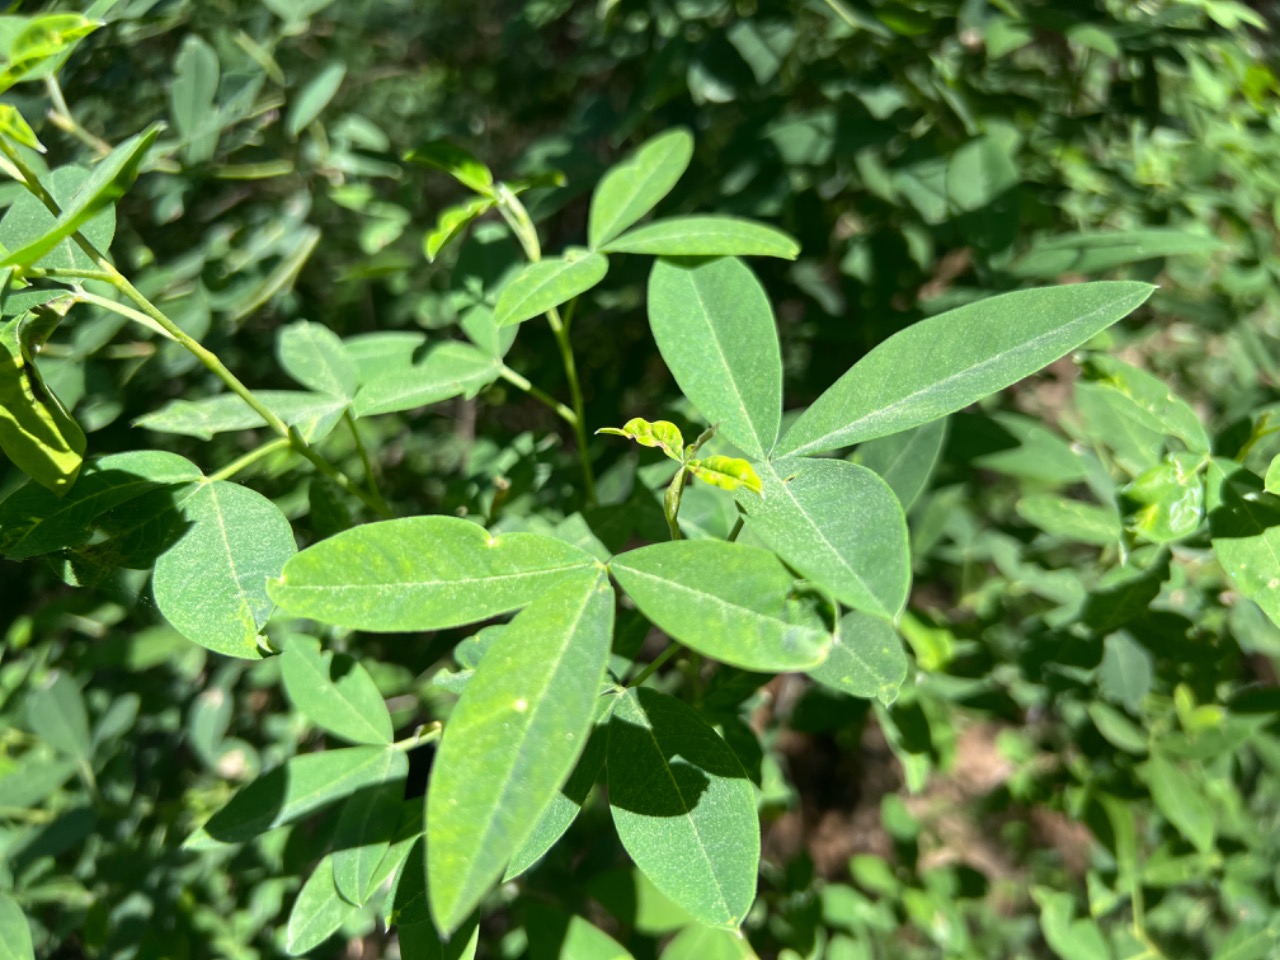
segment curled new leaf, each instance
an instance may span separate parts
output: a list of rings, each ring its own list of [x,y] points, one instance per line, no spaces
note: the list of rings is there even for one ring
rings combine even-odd
[[[695,478],[709,484],[731,492],[740,489],[745,489],[762,496],[762,482],[749,462],[743,459],[717,455],[698,460],[693,460],[688,463],[688,468]]]
[[[485,197],[492,197],[494,193],[494,179],[490,169],[467,151],[447,141],[437,140],[425,144],[408,152],[405,156],[405,161],[434,168],[450,175],[467,187]]]
[[[28,147],[41,153],[45,153],[46,149],[36,136],[34,132],[17,108],[9,104],[0,104],[0,135],[24,146]]]
[[[493,207],[494,202],[486,197],[480,197],[445,209],[440,213],[435,227],[424,236],[423,246],[425,255],[429,262],[433,262],[443,248],[472,222]]]
[[[596,433],[622,436],[635,441],[643,446],[660,448],[670,457],[678,461],[682,460],[684,451],[684,441],[681,431],[671,422],[662,420],[650,422],[642,418],[632,418],[621,428],[608,427],[599,429]]]

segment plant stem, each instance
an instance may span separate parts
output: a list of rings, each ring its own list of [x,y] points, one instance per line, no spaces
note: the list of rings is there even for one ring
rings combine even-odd
[[[380,489],[375,468],[361,437],[354,418],[349,409],[344,410],[343,417],[350,431],[364,470],[369,494],[382,508],[380,512],[389,515],[391,512]]]
[[[735,524],[727,538],[728,542],[735,542],[744,526],[745,522],[745,516],[739,515],[735,523]]]
[[[214,481],[226,480],[262,459],[281,450],[290,448],[291,444],[288,438],[277,438],[252,450],[209,476],[209,480]]]
[[[678,523],[678,514],[686,478],[686,467],[682,464],[669,486],[664,497],[664,512],[668,525],[672,541],[684,539]]]
[[[673,642],[649,664],[632,680],[627,685],[628,689],[639,686],[679,652],[684,649],[681,644]]]
[[[569,424],[576,427],[578,418],[574,411],[564,404],[556,400],[544,391],[537,387],[529,380],[504,364],[500,369],[500,376],[510,383],[546,405]]]
[[[431,723],[420,727],[411,736],[395,742],[390,745],[392,749],[407,751],[421,745],[433,742],[439,739],[443,732],[443,724],[437,720]]]
[[[56,126],[80,140],[102,157],[109,155],[113,149],[110,144],[86,130],[76,121],[69,108],[55,74],[51,74],[46,77],[46,89],[53,106],[48,115],[51,121]]]
[[[137,306],[140,311],[172,339],[182,345],[262,418],[275,433],[288,440],[295,450],[347,493],[356,497],[381,516],[391,518],[390,511],[321,457],[298,432],[264,404],[228,369],[216,355],[190,336],[149,300],[79,231],[70,237],[98,268],[87,277],[111,284]],[[61,209],[19,153],[1,138],[0,149],[19,172],[26,187],[57,217],[61,215]],[[60,270],[59,275],[69,277],[72,271]]]

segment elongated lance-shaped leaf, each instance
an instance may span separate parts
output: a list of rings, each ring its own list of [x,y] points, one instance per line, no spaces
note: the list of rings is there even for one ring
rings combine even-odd
[[[636,864],[661,892],[697,919],[712,926],[734,928],[743,920],[755,897],[760,846],[759,825],[752,786],[735,753],[695,710],[678,700],[647,688],[631,689],[621,696],[610,721],[607,762],[610,807],[620,841]]]
[[[147,152],[163,128],[163,124],[156,124],[121,144],[97,165],[90,176],[62,210],[57,220],[47,233],[11,253],[0,261],[0,267],[15,265],[24,266],[35,263],[106,207],[113,204],[129,189],[137,175]]]
[[[303,319],[281,329],[277,341],[277,357],[283,369],[298,383],[316,392],[349,399],[355,395],[357,384],[357,366],[341,339],[326,326]]]
[[[858,362],[803,413],[779,443],[779,455],[819,453],[905,430],[952,413],[1043,368],[1137,308],[1148,298],[1155,287],[1134,282],[1100,282],[1013,292],[972,304],[921,321],[882,342]]]
[[[567,779],[587,743],[595,702],[609,656],[615,598],[603,574],[588,572],[547,591],[513,620],[481,661],[450,718],[433,767],[426,808],[428,883],[432,915],[439,930],[452,934],[476,906],[532,831]]]
[[[475,523],[451,517],[436,516],[399,519],[360,526],[309,547],[287,564],[280,579],[269,586],[270,596],[290,614],[357,629],[388,632],[447,628],[481,620],[522,607],[562,581],[585,573],[599,564],[590,554],[551,536],[521,533],[492,535]]]
[[[94,533],[96,520],[108,511],[158,488],[197,480],[203,475],[194,464],[178,455],[161,451],[133,451],[99,458],[87,464],[70,490],[60,497],[37,483],[28,483],[0,502],[0,552],[14,560],[48,553],[87,542]]]
[[[682,127],[655,136],[644,143],[629,157],[606,172],[593,194],[590,208],[588,233],[591,249],[598,249],[644,216],[670,192],[687,168],[693,154],[694,144],[692,135]]]
[[[151,587],[158,609],[177,630],[199,645],[235,658],[258,659],[263,655],[257,639],[273,608],[267,593],[267,580],[277,576],[297,548],[289,522],[272,502],[250,488],[223,481],[198,483],[178,506],[185,529],[157,561]]]
[[[322,729],[353,743],[386,744],[393,740],[392,721],[381,693],[365,668],[349,656],[320,649],[319,642],[309,637],[296,636],[291,638],[280,661],[282,678],[290,701],[297,710]]]
[[[563,256],[543,259],[527,266],[517,274],[503,287],[495,308],[495,322],[500,327],[520,323],[541,315],[593,288],[603,280],[608,270],[608,260],[603,255],[578,248],[569,248]]]
[[[887,619],[893,619],[906,603],[911,573],[907,524],[902,508],[889,486],[873,471],[844,461],[792,458],[758,465],[763,488],[761,496],[738,496],[739,503],[749,518],[752,531],[798,572],[835,596],[843,604]]]
[[[782,370],[780,349],[773,313],[763,289],[749,268],[739,260],[729,258],[707,261],[656,262],[649,281],[649,321],[660,352],[682,391],[710,422],[719,424],[719,433],[754,459],[763,459],[772,450],[780,424],[782,401]]]
[[[364,789],[408,776],[408,759],[403,752],[386,747],[357,746],[295,756],[244,787],[198,831],[185,843],[188,847],[199,848],[211,840],[222,843],[242,843],[278,826],[286,825]]]
[[[901,641],[892,623],[857,611],[850,611],[841,619],[829,657],[824,663],[808,672],[809,676],[823,684],[839,691],[867,699],[877,699],[887,706],[894,702],[907,675],[908,661]]]
[[[948,420],[943,418],[912,429],[860,444],[855,455],[855,462],[877,473],[888,484],[900,501],[904,511],[908,511],[928,485],[942,450],[948,431]]]
[[[342,898],[335,884],[332,863],[334,855],[330,853],[320,861],[300,891],[291,910],[286,930],[286,951],[293,956],[302,956],[317,947],[336,933],[358,908]]]
[[[494,206],[494,201],[486,197],[478,197],[457,205],[449,207],[441,211],[434,227],[424,234],[423,243],[423,252],[429,262],[433,262],[445,246],[475,220]]]
[[[1050,281],[1067,273],[1084,274],[1098,274],[1122,265],[1177,255],[1203,255],[1222,248],[1222,241],[1212,235],[1186,232],[1172,229],[1149,228],[1140,230],[1089,234],[1072,234],[1058,235],[1036,241],[1027,253],[1011,265],[1010,272],[1015,277]]]
[[[804,670],[820,664],[827,655],[832,641],[832,627],[824,619],[825,600],[799,588],[793,576],[771,552],[756,547],[715,540],[695,540],[655,544],[624,553],[610,563],[611,573],[648,619],[671,636],[702,654],[747,670],[774,671]]]
[[[490,169],[464,149],[445,140],[436,140],[421,145],[405,154],[405,161],[439,170],[450,175],[472,190],[486,197],[494,196],[494,179]]]
[[[26,719],[33,733],[47,744],[62,753],[84,760],[88,760],[91,750],[91,740],[87,714],[81,693],[75,681],[65,673],[57,672],[50,677],[48,682],[31,692],[27,700]]]
[[[161,408],[134,421],[135,426],[159,432],[185,435],[207,440],[218,433],[250,429],[266,426],[266,421],[238,395],[229,393],[192,401],[175,400]],[[263,390],[254,392],[255,397],[290,426],[296,426],[305,439],[312,442],[325,436],[340,419],[349,402],[342,397],[302,391]]]
[[[38,483],[56,493],[62,493],[74,483],[81,468],[86,441],[83,431],[45,384],[33,360],[34,352],[74,301],[68,296],[39,308],[40,314],[25,313],[0,327],[0,449],[21,470]]]
[[[636,228],[603,245],[601,249],[608,253],[650,254],[666,257],[766,256],[795,260],[801,248],[793,238],[776,228],[749,220],[720,215],[702,215],[659,220]]]

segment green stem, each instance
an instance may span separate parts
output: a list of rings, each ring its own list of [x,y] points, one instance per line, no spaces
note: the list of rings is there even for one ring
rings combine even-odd
[[[49,74],[46,78],[46,89],[54,108],[49,111],[49,118],[56,126],[80,140],[102,157],[109,155],[113,149],[110,144],[86,130],[76,121],[69,108],[55,74]]]
[[[411,736],[395,742],[390,745],[392,749],[407,751],[421,745],[437,741],[443,734],[443,724],[437,720],[428,724],[419,727]]]
[[[288,440],[295,450],[348,494],[355,496],[380,515],[390,519],[392,515],[385,505],[378,502],[320,456],[299,433],[258,399],[222,362],[217,356],[184,331],[148,299],[79,231],[70,237],[97,267],[89,278],[109,283],[135,304],[141,312],[171,338],[182,345],[262,418],[275,433]],[[17,151],[1,138],[0,149],[18,170],[26,187],[57,217],[61,215],[61,209]]]
[[[78,301],[92,304],[125,317],[170,340],[174,339],[167,330],[156,323],[151,317],[118,302],[77,289],[75,296]]]
[[[365,472],[366,482],[370,496],[381,506],[380,512],[389,516],[391,512],[380,489],[375,468],[360,434],[353,416],[349,408],[344,410],[343,417],[353,438],[354,444]]]
[[[651,676],[667,662],[684,648],[678,643],[672,642],[664,651],[649,664],[632,680],[627,685],[628,689],[637,687]]]
[[[744,526],[745,522],[745,516],[739,515],[735,523],[735,524],[727,538],[728,542],[735,542]]]
[[[499,371],[501,377],[510,383],[551,408],[554,412],[572,426],[576,426],[578,419],[574,411],[539,388],[526,378],[504,364]]]
[[[226,480],[257,462],[277,452],[291,447],[290,441],[286,438],[277,438],[252,450],[209,476],[210,481],[217,481]]]
[[[664,512],[668,525],[672,541],[684,539],[678,523],[678,517],[686,475],[686,467],[682,464],[669,486],[664,497]]]

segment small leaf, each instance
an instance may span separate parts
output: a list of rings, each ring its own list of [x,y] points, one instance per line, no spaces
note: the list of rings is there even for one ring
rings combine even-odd
[[[1090,234],[1061,234],[1036,241],[1028,252],[1013,264],[1010,271],[1014,277],[1051,280],[1068,273],[1094,275],[1125,265],[1153,259],[1186,254],[1201,255],[1221,248],[1223,243],[1214,236],[1171,229],[1150,228],[1140,230]]]
[[[1156,753],[1139,769],[1151,792],[1151,796],[1160,812],[1204,855],[1214,850],[1215,824],[1212,807],[1194,779],[1172,762]]]
[[[856,450],[855,462],[877,473],[889,486],[898,498],[904,511],[908,511],[927,488],[947,437],[949,419],[943,418],[914,428],[860,444]]]
[[[1109,546],[1119,543],[1122,533],[1120,519],[1115,510],[1082,501],[1067,499],[1051,494],[1038,494],[1021,498],[1016,505],[1017,514],[1029,523],[1051,535],[1099,546]]]
[[[328,855],[320,861],[300,891],[290,913],[286,934],[286,951],[293,956],[300,956],[316,948],[338,931],[359,909],[341,898],[334,881],[332,862],[333,855]]]
[[[397,816],[403,800],[405,785],[403,778],[392,778],[391,774],[396,766],[396,751],[386,751],[387,778],[379,785],[365,787],[351,795],[345,803],[339,816],[333,839],[333,881],[342,898],[356,906],[364,906],[369,896],[376,871],[390,847],[397,824]]]
[[[608,427],[599,429],[595,433],[622,436],[632,440],[646,447],[656,447],[662,449],[667,456],[677,461],[682,461],[684,452],[684,440],[681,432],[675,424],[664,420],[650,422],[641,418],[632,418],[621,428]]]
[[[277,357],[283,369],[299,384],[318,393],[349,399],[355,395],[357,384],[357,367],[341,339],[328,328],[320,324],[302,320],[281,329],[277,339]]]
[[[1207,463],[1201,454],[1180,453],[1167,455],[1164,462],[1143,472],[1120,491],[1130,508],[1130,524],[1135,533],[1147,540],[1160,544],[1170,543],[1192,535],[1200,528],[1205,508],[1205,487],[1201,468]]]
[[[610,807],[619,837],[628,854],[661,892],[694,917],[714,927],[734,928],[742,921],[755,898],[759,857],[759,824],[752,785],[732,749],[693,709],[674,698],[640,687],[621,695],[610,722],[607,763]]]
[[[1280,454],[1277,454],[1272,460],[1268,467],[1264,480],[1264,488],[1268,493],[1275,494],[1280,494]]]
[[[224,843],[242,843],[277,827],[294,822],[362,789],[407,776],[408,760],[403,752],[384,747],[359,746],[299,755],[261,776],[242,789],[187,842],[187,847],[198,847],[208,838]],[[387,756],[392,757],[389,769]]]
[[[541,315],[567,302],[598,285],[604,278],[608,269],[608,260],[603,255],[580,248],[569,248],[563,256],[543,259],[527,266],[513,277],[502,289],[495,308],[495,322],[499,327],[517,324]]]
[[[216,147],[219,117],[215,102],[220,76],[220,64],[215,50],[199,36],[187,34],[174,61],[174,77],[169,89],[170,116],[178,133],[184,142],[183,157],[188,164],[202,163],[210,159]]]
[[[40,153],[45,153],[46,149],[36,136],[34,132],[17,108],[9,104],[0,104],[0,135]]]
[[[10,43],[5,55],[10,62],[0,74],[0,92],[7,90],[17,82],[37,79],[48,75],[62,63],[76,43],[103,25],[100,21],[79,14],[55,13],[34,18]]]
[[[575,579],[599,565],[593,556],[554,537],[522,533],[492,535],[476,524],[451,516],[413,517],[367,524],[310,546],[286,564],[281,578],[270,585],[270,596],[292,615],[368,631],[409,631],[446,628],[483,620],[522,607],[567,579]]]
[[[757,956],[746,937],[740,932],[704,926],[696,922],[684,927],[666,946],[660,956],[660,960],[756,960]],[[837,960],[833,950],[826,954],[828,960]]]
[[[134,421],[135,426],[163,433],[179,434],[206,440],[220,433],[265,427],[266,421],[237,395],[229,393],[193,401],[177,400]],[[326,435],[340,419],[349,401],[341,397],[300,391],[258,390],[253,395],[288,425],[296,427],[306,440],[315,441]]]
[[[346,65],[338,60],[325,65],[301,90],[290,106],[285,118],[285,129],[290,139],[296,139],[300,132],[315,120],[337,93],[346,75]]]
[[[911,577],[908,531],[901,505],[886,483],[870,470],[844,461],[797,458],[758,464],[763,493],[761,497],[739,497],[739,505],[747,515],[751,530],[792,567],[847,606],[887,619],[894,619],[906,603]]]
[[[555,908],[535,902],[531,904],[526,912],[525,928],[529,939],[529,960],[634,960],[631,954],[616,941],[582,917],[565,913]]]
[[[297,710],[319,727],[349,742],[360,744],[390,744],[394,734],[391,717],[376,685],[363,666],[349,656],[321,650],[318,642],[308,637],[292,637],[280,661],[282,678],[290,701]]]
[[[71,677],[56,671],[47,682],[33,691],[28,698],[26,708],[27,721],[33,733],[55,750],[81,760],[87,760],[92,746],[86,710],[79,688]]]
[[[865,699],[877,699],[886,706],[893,703],[907,675],[908,661],[901,641],[892,623],[857,611],[850,611],[841,619],[829,657],[824,663],[807,671],[810,677],[831,688]]]
[[[823,662],[831,646],[831,631],[823,617],[823,603],[817,598],[797,591],[794,578],[771,552],[741,544],[714,540],[664,542],[626,552],[611,562],[610,571],[646,617],[671,636],[702,654],[744,669],[766,671],[805,670]]]
[[[629,157],[606,172],[595,189],[591,202],[588,231],[590,247],[595,251],[643,217],[669,193],[687,168],[693,154],[694,144],[692,135],[682,127],[655,136],[644,143]]]
[[[1193,453],[1208,454],[1211,446],[1203,424],[1191,406],[1174,394],[1162,380],[1143,370],[1108,356],[1099,354],[1089,357],[1086,368],[1092,379],[1112,387],[1132,402],[1131,412],[1141,425],[1149,429],[1177,437]]]
[[[492,198],[494,194],[494,177],[488,168],[467,151],[447,141],[437,140],[425,144],[405,154],[405,161],[437,169],[450,175],[467,187],[483,196]]]
[[[649,280],[649,321],[657,345],[678,386],[709,421],[718,424],[721,435],[754,459],[764,459],[772,449],[778,433],[782,404],[782,363],[774,315],[762,286],[744,262],[731,259],[675,263],[660,260],[655,264]]]
[[[479,925],[472,926],[469,936],[465,931],[456,932],[448,941],[443,940],[430,921],[408,924],[399,924],[397,929],[401,960],[473,960],[477,951],[479,935]]]
[[[441,210],[434,227],[424,235],[423,246],[424,253],[429,262],[434,262],[442,249],[476,219],[492,208],[496,202],[486,197],[480,197]]]
[[[1155,289],[1146,283],[1102,282],[1022,291],[1002,295],[931,317],[891,336],[862,358],[800,416],[780,442],[780,454],[818,453],[906,430],[954,412],[1025,377],[1069,352],[1141,305]]]
[[[1260,479],[1233,462],[1214,458],[1209,465],[1207,473],[1207,502],[1211,542],[1220,564],[1241,594],[1256,603],[1274,623],[1280,624],[1280,497],[1263,491]]]
[[[35,960],[34,948],[29,924],[20,907],[10,896],[0,893],[0,960]]]
[[[761,480],[749,462],[743,459],[717,455],[689,461],[687,466],[689,471],[695,478],[713,486],[732,492],[740,489],[744,489],[758,495],[762,494]]]
[[[496,379],[501,365],[496,358],[472,345],[459,341],[442,341],[431,346],[417,362],[365,381],[357,394],[353,408],[356,415],[362,417],[411,410],[457,396],[473,397]]]
[[[603,253],[650,254],[665,257],[719,257],[764,256],[795,260],[801,248],[794,239],[782,231],[758,222],[722,215],[704,215],[662,219],[633,229],[599,247]]]
[[[431,912],[438,929],[447,934],[457,930],[531,833],[564,784],[587,743],[597,695],[609,655],[615,599],[607,580],[595,572],[577,576],[544,593],[511,622],[482,660],[449,718],[432,771],[426,809],[428,882]]]
[[[272,502],[250,488],[222,480],[198,485],[177,504],[186,529],[157,560],[151,588],[158,608],[168,621],[190,640],[224,655],[256,660],[263,655],[258,637],[274,606],[267,594],[267,580],[277,576],[297,549],[290,523]]]

